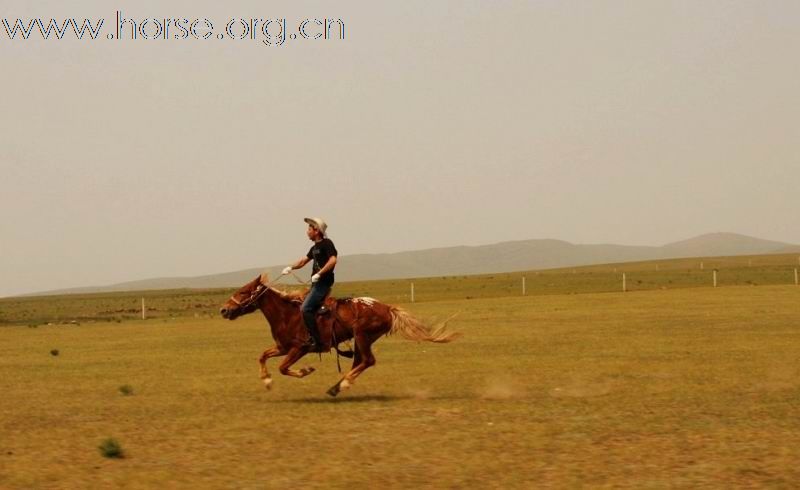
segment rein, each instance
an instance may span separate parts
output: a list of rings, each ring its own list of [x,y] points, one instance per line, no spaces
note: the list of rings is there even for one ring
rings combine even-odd
[[[285,275],[280,275],[275,279],[266,284],[260,281],[258,286],[246,300],[242,301],[237,300],[233,294],[230,298],[231,301],[238,306],[246,308],[250,306],[255,302],[274,284],[280,281]],[[292,271],[291,274],[299,284],[308,284],[308,281],[304,281]]]

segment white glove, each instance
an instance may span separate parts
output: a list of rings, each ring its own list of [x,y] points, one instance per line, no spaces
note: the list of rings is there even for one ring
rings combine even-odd
[[[313,284],[319,281],[320,277],[320,274],[318,273],[311,275],[311,283]]]
[[[288,266],[283,269],[281,274],[284,275],[290,274],[293,269],[292,266]]]

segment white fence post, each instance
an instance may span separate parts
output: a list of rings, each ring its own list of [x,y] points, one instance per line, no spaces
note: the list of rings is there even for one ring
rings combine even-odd
[[[716,289],[717,285],[717,271],[718,270],[714,269],[713,274],[713,285]]]
[[[142,321],[146,319],[146,313],[145,300],[143,296],[141,299]]]
[[[411,283],[410,290],[411,297],[411,301],[412,303],[415,302],[415,296],[414,283]]]
[[[622,288],[623,292],[626,292],[626,275],[624,272],[622,275]]]
[[[522,278],[522,294],[523,296],[526,295],[526,279],[524,275]]]
[[[798,274],[798,270],[796,267],[794,270],[795,285],[800,285],[800,283]]]

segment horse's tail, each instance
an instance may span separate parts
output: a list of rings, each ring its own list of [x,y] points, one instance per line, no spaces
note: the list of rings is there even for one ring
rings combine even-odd
[[[390,309],[392,320],[390,334],[398,333],[403,337],[410,340],[421,341],[428,341],[438,343],[445,343],[450,342],[461,336],[460,333],[447,330],[447,324],[452,318],[452,316],[434,328],[428,327],[405,310],[397,307],[391,307]]]

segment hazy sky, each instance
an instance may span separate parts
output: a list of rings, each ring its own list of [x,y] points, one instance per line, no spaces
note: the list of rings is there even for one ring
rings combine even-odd
[[[783,1],[337,1],[140,1],[134,2],[2,0],[0,18],[105,18],[101,40],[9,39],[0,25],[2,107],[0,122],[0,296],[49,289],[104,284],[151,277],[213,273],[294,261],[308,249],[303,216],[322,215],[341,254],[375,253],[531,238],[557,238],[580,243],[661,244],[712,231],[731,231],[800,244],[800,152],[800,57],[800,1]],[[304,18],[341,18],[345,25],[345,39],[295,40],[274,48],[256,40],[137,39],[111,40],[117,8],[128,18],[209,18],[219,33],[230,18],[285,18],[292,33]]]

